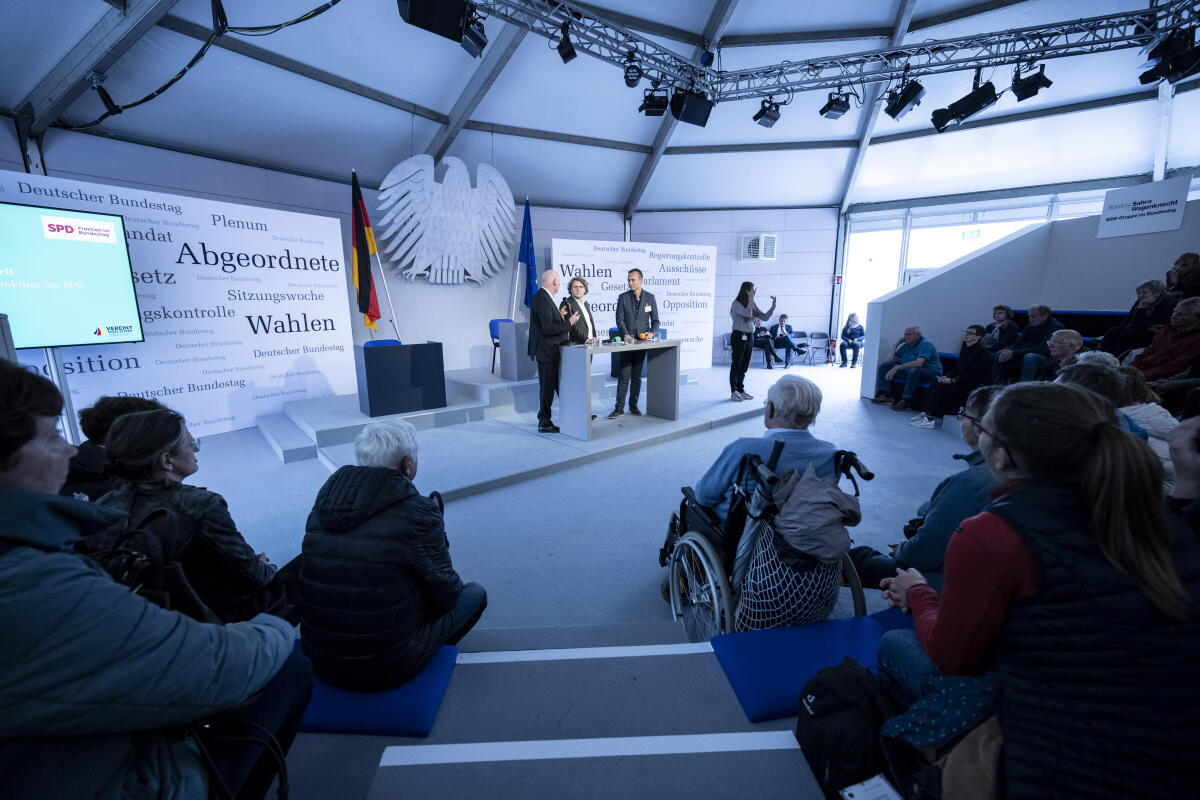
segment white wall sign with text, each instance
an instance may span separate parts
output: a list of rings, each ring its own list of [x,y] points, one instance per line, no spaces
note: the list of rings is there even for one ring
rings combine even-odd
[[[285,401],[356,392],[356,385],[341,229],[334,218],[4,171],[0,171],[0,201],[123,215],[145,338],[145,342],[61,348],[61,354],[75,410],[85,408],[101,395],[134,395],[154,398],[184,415],[196,437],[255,426],[257,416],[279,412]],[[48,373],[42,350],[21,350],[18,361]]]
[[[1177,230],[1182,226],[1192,176],[1185,175],[1180,177],[1124,188],[1114,189],[1107,192],[1099,222],[1097,238],[1103,238]]]
[[[596,328],[603,339],[614,325],[617,296],[628,290],[627,272],[635,267],[643,272],[645,290],[655,295],[661,326],[666,329],[668,339],[680,341],[680,365],[682,369],[700,369],[712,366],[713,307],[716,272],[717,250],[714,246],[561,239],[552,239],[551,255],[553,267],[563,276],[559,300],[566,296],[570,277],[579,276],[587,279],[589,290],[586,299],[593,312]]]

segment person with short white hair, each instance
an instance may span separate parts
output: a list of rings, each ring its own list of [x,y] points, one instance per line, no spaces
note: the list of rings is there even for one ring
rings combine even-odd
[[[425,667],[443,644],[456,644],[476,623],[486,607],[486,592],[478,583],[462,583],[450,559],[440,500],[422,496],[412,483],[418,472],[418,445],[413,425],[399,420],[378,420],[365,425],[354,442],[358,466],[343,466],[329,478],[316,497],[303,542],[299,583],[302,643],[317,675],[334,685],[357,691],[378,691],[405,683]]]
[[[1077,354],[1075,363],[1082,364],[1092,364],[1116,370],[1120,367],[1120,363],[1116,356],[1106,352],[1100,351],[1088,351]]]
[[[762,436],[739,438],[725,447],[717,459],[695,486],[695,494],[699,503],[711,508],[723,522],[728,513],[742,458],[754,453],[767,460],[776,441],[785,442],[776,471],[778,475],[792,468],[801,473],[811,463],[818,478],[829,480],[834,477],[833,457],[838,448],[833,444],[816,438],[808,430],[819,414],[823,397],[816,383],[797,375],[785,375],[770,388],[764,406],[763,424],[767,431]]]

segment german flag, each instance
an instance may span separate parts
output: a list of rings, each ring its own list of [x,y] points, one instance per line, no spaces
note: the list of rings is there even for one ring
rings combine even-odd
[[[372,330],[377,330],[376,321],[381,317],[372,274],[370,257],[378,252],[356,173],[352,170],[352,211],[353,245],[352,274],[354,285],[357,291],[358,310],[364,315],[364,324]]]

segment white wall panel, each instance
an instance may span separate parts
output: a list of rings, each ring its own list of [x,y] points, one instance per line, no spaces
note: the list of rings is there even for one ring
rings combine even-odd
[[[7,119],[0,119],[0,168],[12,171],[24,171],[23,161],[13,122]]]
[[[527,195],[535,203],[568,207],[617,210],[622,207],[644,156],[633,152],[500,135],[476,131],[462,131],[447,154],[463,159],[472,168],[480,161],[491,163],[504,175],[515,197],[523,201]]]
[[[1171,169],[1200,166],[1200,89],[1176,95],[1173,100],[1170,138],[1169,142],[1167,168]]]
[[[72,3],[70,9],[54,8],[50,4],[10,1],[0,3],[0,108],[12,109],[61,59],[112,8],[104,3]]]
[[[830,206],[840,201],[841,185],[851,150],[835,150],[743,153],[713,155],[676,155],[663,157],[654,173],[640,204],[641,209],[703,208],[712,207]]]
[[[1155,103],[1151,101],[986,128],[948,132],[931,137],[871,145],[850,196],[851,202],[871,202],[1147,173],[1151,170],[1155,130]]]

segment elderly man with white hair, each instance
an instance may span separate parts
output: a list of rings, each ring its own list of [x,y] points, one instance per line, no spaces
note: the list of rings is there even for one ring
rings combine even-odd
[[[299,584],[302,643],[317,675],[332,684],[356,691],[376,691],[400,685],[420,672],[443,644],[456,644],[476,623],[486,607],[486,592],[478,583],[462,583],[451,562],[440,503],[419,494],[412,482],[417,473],[418,449],[414,426],[402,421],[377,421],[366,425],[354,442],[358,466],[343,466],[329,478],[316,497],[303,542]]]
[[[819,479],[832,479],[835,475],[833,457],[838,448],[833,444],[816,438],[808,430],[820,412],[822,392],[811,380],[795,375],[785,375],[769,389],[765,403],[763,423],[767,430],[761,437],[742,437],[726,446],[718,458],[695,486],[696,498],[701,504],[710,508],[724,521],[728,513],[742,458],[750,454],[757,454],[766,461],[776,440],[785,444],[776,471],[781,473],[793,468],[802,473],[810,463]]]

